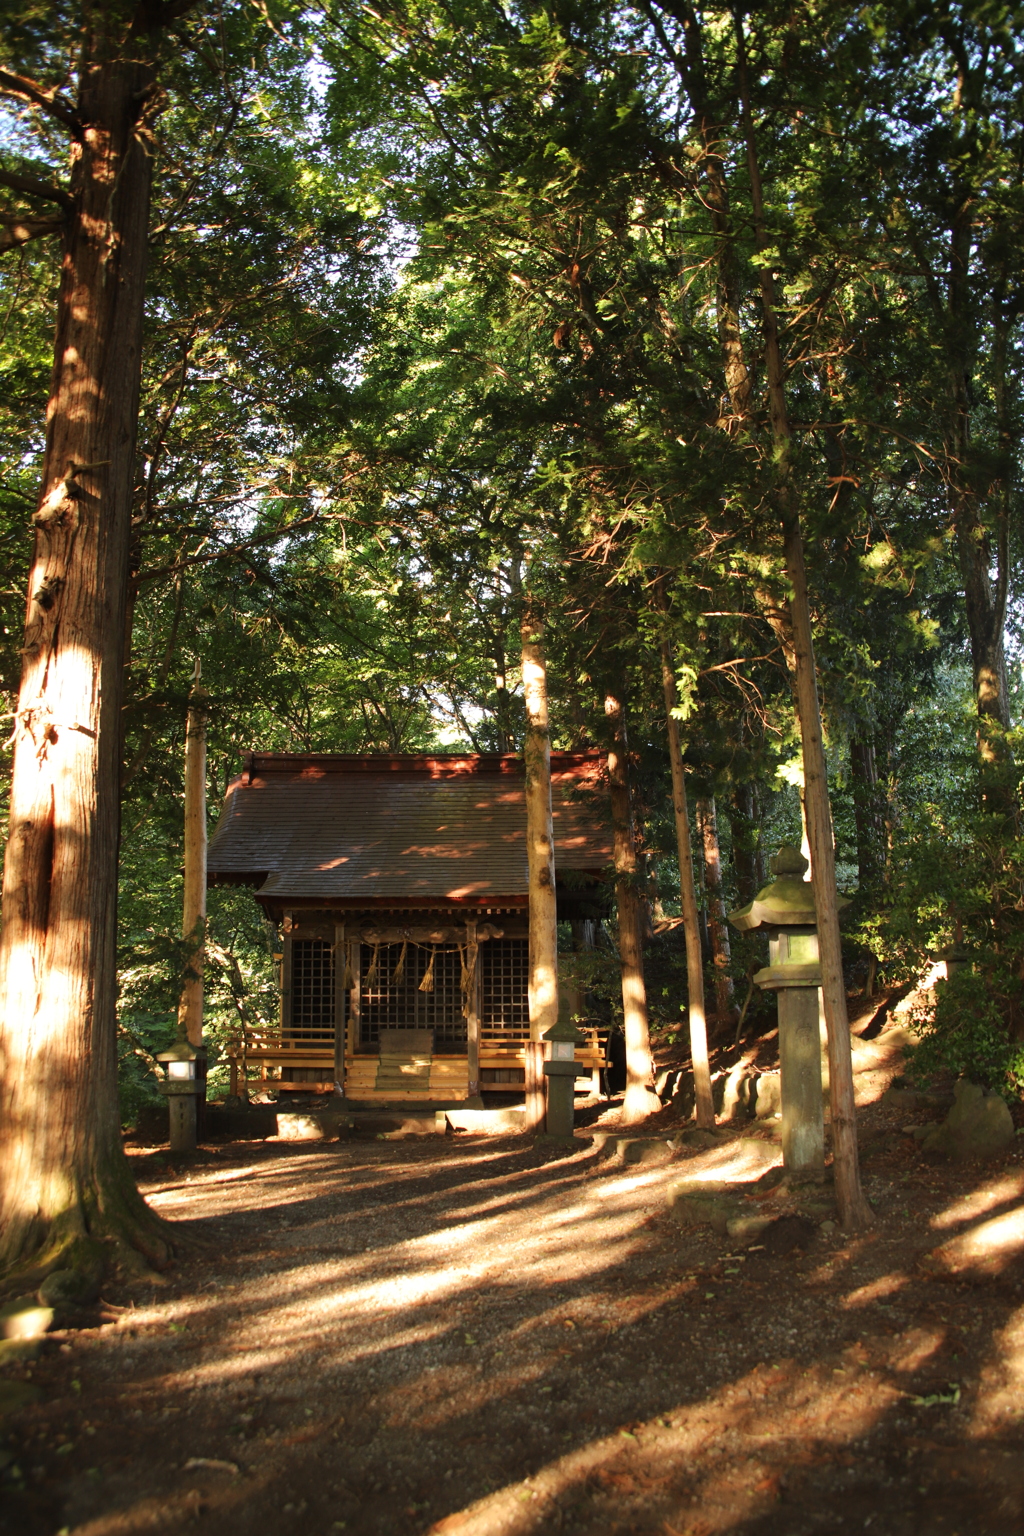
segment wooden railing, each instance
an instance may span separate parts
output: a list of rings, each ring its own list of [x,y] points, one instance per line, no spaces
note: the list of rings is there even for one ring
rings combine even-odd
[[[275,1091],[279,1093],[333,1093],[335,1085],[335,1058],[331,1047],[295,1046],[283,1041],[264,1041],[228,1050],[231,1093]],[[504,1073],[523,1072],[525,1065],[524,1045],[495,1046],[485,1040],[480,1047],[480,1073],[501,1073],[503,1078],[482,1079],[483,1088],[514,1092],[518,1084],[516,1078],[504,1078]],[[429,1097],[450,1100],[468,1096],[468,1064],[466,1056],[433,1055],[430,1071]],[[396,1092],[378,1093],[375,1086],[379,1056],[375,1053],[349,1055],[345,1062],[344,1095],[355,1100],[400,1097]],[[605,1053],[596,1029],[584,1028],[588,1043],[576,1049],[576,1061],[596,1072],[605,1066]],[[405,1096],[422,1098],[422,1088],[412,1090]],[[254,1078],[249,1073],[254,1066],[260,1074]],[[245,1064],[245,1079],[243,1083],[243,1059]]]

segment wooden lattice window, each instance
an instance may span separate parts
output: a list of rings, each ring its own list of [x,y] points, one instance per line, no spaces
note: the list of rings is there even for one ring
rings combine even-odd
[[[489,940],[480,947],[481,973],[481,1039],[493,1043],[515,1045],[529,1039],[529,1015],[528,992],[529,948],[527,939]]]
[[[333,1044],[335,1028],[335,963],[331,945],[323,939],[292,940],[291,953],[291,997],[290,1018],[285,1022],[284,1038],[292,1044],[315,1046]]]
[[[361,1047],[378,1047],[381,1029],[419,1028],[433,1030],[435,1050],[459,1051],[465,1048],[468,1026],[462,1012],[463,1000],[461,984],[462,966],[459,952],[437,950],[434,954],[433,991],[425,992],[418,990],[430,964],[432,950],[410,943],[407,947],[402,975],[396,987],[395,975],[402,953],[402,943],[379,945],[376,950],[376,973],[373,969],[374,947],[363,944],[361,950],[360,1042]]]

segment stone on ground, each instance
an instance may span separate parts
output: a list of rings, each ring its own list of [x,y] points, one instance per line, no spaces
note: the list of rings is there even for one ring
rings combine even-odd
[[[782,1112],[781,1088],[781,1080],[779,1074],[761,1074],[756,1081],[755,1090],[754,1111],[757,1119],[769,1119]]]
[[[771,1227],[777,1218],[770,1216],[737,1216],[728,1220],[726,1224],[726,1233],[732,1240],[740,1242],[752,1242],[760,1238],[767,1229]]]
[[[987,1092],[978,1085],[963,1079],[955,1087],[955,1103],[943,1122],[929,1130],[921,1139],[922,1151],[942,1154],[963,1160],[996,1156],[1014,1141],[1015,1130],[1007,1104],[997,1092]]]
[[[61,1269],[52,1271],[44,1280],[36,1293],[42,1307],[53,1308],[86,1306],[96,1300],[99,1292],[98,1285],[95,1279],[77,1270]]]
[[[679,1139],[687,1149],[706,1150],[719,1144],[721,1139],[719,1134],[712,1130],[698,1127],[685,1130]]]
[[[763,1246],[766,1253],[772,1256],[785,1256],[798,1250],[806,1250],[818,1235],[818,1228],[813,1222],[800,1215],[779,1216],[762,1235]]]
[[[716,1193],[706,1188],[694,1189],[681,1188],[677,1187],[669,1191],[668,1200],[670,1216],[682,1226],[709,1226],[720,1235],[727,1235],[730,1223],[741,1218],[744,1209],[742,1201],[725,1193]]]
[[[665,1138],[617,1137],[615,1144],[615,1156],[626,1165],[645,1164],[660,1164],[670,1161],[674,1154],[673,1144]]]

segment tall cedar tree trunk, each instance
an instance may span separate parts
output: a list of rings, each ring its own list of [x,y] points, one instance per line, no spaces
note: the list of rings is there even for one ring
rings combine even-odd
[[[802,534],[790,480],[791,437],[771,272],[763,262],[759,267],[769,400],[769,414],[775,453],[774,500],[782,527],[785,563],[790,586],[789,611],[795,657],[795,687],[801,732],[806,816],[815,894],[824,1008],[828,1034],[832,1141],[837,1201],[841,1225],[849,1231],[870,1224],[874,1218],[861,1188],[857,1142],[851,1048],[838,917],[834,850]],[[743,127],[745,133],[756,241],[763,252],[767,244],[755,132],[750,108],[743,24],[737,15],[736,24]]]
[[[544,1079],[539,1069],[543,1047],[537,1049],[545,1032],[558,1022],[557,915],[550,767],[550,736],[542,624],[537,608],[527,599],[521,623],[523,688],[526,713],[525,759],[529,910],[529,977],[528,988],[531,1049],[527,1051],[527,1117],[531,1129],[539,1130],[543,1119]]]
[[[848,1228],[869,1224],[873,1217],[861,1190],[857,1152],[849,1029],[842,973],[830,816],[801,532],[789,485],[790,435],[771,274],[762,263],[757,267],[761,290],[769,390],[769,416],[775,452],[775,498],[784,536],[784,553],[791,589],[788,615],[779,612],[773,602],[764,603],[766,615],[778,637],[794,674],[808,794],[812,863],[819,892],[819,930],[826,1018],[828,1024],[835,1177],[841,1221]],[[719,283],[729,314],[738,313],[738,289],[728,208],[714,188],[718,181],[725,183],[722,118],[711,110],[707,95],[700,19],[689,0],[658,0],[684,28],[685,59],[678,55],[653,12],[649,12],[662,46],[686,89],[704,145],[701,161],[714,232]],[[744,358],[741,331],[727,340],[720,328],[726,386],[735,420],[733,430],[754,431],[749,375]],[[746,141],[756,239],[761,252],[767,247],[756,145],[749,106],[743,26],[737,14],[736,23],[743,131]]]
[[[187,719],[184,788],[184,848],[183,937],[191,943],[188,964],[179,1005],[179,1028],[194,1047],[203,1044],[203,1010],[207,888],[206,763],[206,736],[207,694],[198,684],[200,665],[196,662],[196,683],[192,691]]]
[[[635,1123],[661,1108],[654,1090],[654,1071],[650,1043],[646,991],[643,964],[643,924],[628,772],[625,712],[621,699],[609,693],[605,700],[605,713],[611,729],[613,743],[608,752],[608,764],[613,832],[627,1080],[622,1114],[625,1123]]]
[[[733,1015],[734,982],[729,972],[731,956],[723,888],[721,856],[714,796],[699,796],[696,803],[696,817],[703,855],[709,934],[711,944],[717,1019],[721,1022]]]
[[[173,7],[87,10],[77,106],[66,114],[72,133],[71,207],[66,221],[43,476],[27,602],[23,669],[17,712],[0,944],[0,1067],[6,1091],[0,1139],[0,1267],[75,1265],[97,1269],[115,1249],[122,1260],[164,1262],[168,1231],[139,1196],[121,1146],[116,1079],[116,910],[121,732],[128,547],[134,478],[151,161],[144,114],[155,90],[154,41]]]
[[[671,770],[681,898],[686,954],[690,1045],[698,1126],[711,1129],[716,1121],[710,1074],[705,1007],[702,946],[694,876],[688,809],[678,721],[674,714],[678,701],[671,650],[667,640],[661,642],[661,663]]]

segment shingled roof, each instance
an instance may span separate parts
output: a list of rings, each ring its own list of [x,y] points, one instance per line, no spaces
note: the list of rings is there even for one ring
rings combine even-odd
[[[524,776],[521,758],[499,755],[398,755],[252,754],[242,774],[228,786],[223,811],[209,843],[209,883],[257,885],[257,898],[271,906],[359,907],[492,902],[525,903],[527,895]],[[598,873],[612,858],[604,757],[601,753],[552,753],[552,790],[557,876],[570,871]]]

